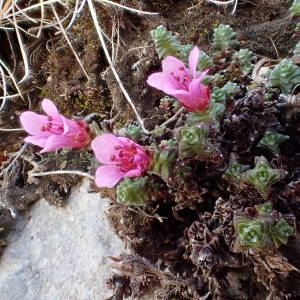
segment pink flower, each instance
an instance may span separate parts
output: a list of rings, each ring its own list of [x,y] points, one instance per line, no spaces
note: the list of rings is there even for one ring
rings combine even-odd
[[[130,139],[122,137],[117,137],[111,134],[102,134],[94,139],[91,144],[93,150],[98,161],[105,165],[98,167],[96,174],[95,184],[99,187],[114,187],[122,178],[133,177],[139,177],[147,170],[150,165],[150,155],[143,147],[137,144]]]
[[[23,112],[20,116],[20,121],[26,132],[31,135],[25,138],[25,142],[31,143],[43,148],[40,153],[48,152],[64,148],[74,148],[79,149],[85,147],[89,141],[89,131],[85,122],[81,121],[76,121],[68,119],[59,113],[54,103],[48,99],[44,99],[42,102],[42,107],[47,115],[42,115],[29,111]]]
[[[195,46],[192,50],[189,56],[189,69],[186,68],[183,62],[175,57],[171,56],[166,57],[162,62],[162,66],[163,72],[155,73],[149,76],[147,83],[152,86],[166,93],[179,99],[181,105],[188,109],[190,111],[202,111],[207,109],[210,103],[210,91],[209,87],[203,85],[201,82],[203,78],[208,72],[207,70],[198,74],[196,70],[200,52],[199,48]]]

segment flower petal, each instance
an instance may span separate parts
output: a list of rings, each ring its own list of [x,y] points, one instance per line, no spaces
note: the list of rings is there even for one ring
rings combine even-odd
[[[190,105],[192,110],[197,110],[201,111],[207,109],[210,103],[210,91],[209,87],[205,86],[201,83],[202,78],[198,78],[193,80],[190,85],[189,88],[191,96],[191,100]]]
[[[210,98],[210,91],[209,87],[204,85],[201,83],[202,79],[203,78],[198,78],[196,79],[195,79],[190,83],[189,88],[190,93],[193,98]]]
[[[69,138],[64,136],[56,135],[52,135],[47,138],[47,139],[43,149],[39,152],[42,153],[49,152],[57,150],[64,148],[74,148],[78,147],[78,143],[77,143]]]
[[[76,121],[71,120],[61,115],[60,115],[64,130],[63,135],[71,134],[72,135],[76,135],[76,132],[80,130],[80,128],[76,122]]]
[[[117,154],[115,147],[117,146],[121,146],[122,147],[124,145],[122,140],[119,140],[119,138],[111,134],[103,134],[99,136],[98,136],[91,142],[91,146],[98,161],[104,164],[112,164],[112,160],[111,159],[112,155]]]
[[[43,148],[46,142],[47,138],[34,136],[29,136],[24,139],[24,140],[26,143],[30,143],[38,146]]]
[[[126,173],[124,173],[123,177],[126,178],[138,177],[141,176],[144,170],[140,167],[142,166],[138,166],[134,169],[130,170]]]
[[[56,106],[53,102],[54,101],[52,101],[48,99],[43,99],[41,104],[42,106],[42,108],[46,114],[50,116],[54,116],[59,115],[59,113]]]
[[[124,173],[117,167],[113,165],[104,165],[106,166],[101,166],[97,169],[95,178],[95,182],[98,187],[106,187],[111,188],[115,186],[124,176]]]
[[[197,78],[198,80],[198,78],[202,81],[204,77],[208,74],[209,70],[210,69],[206,69],[206,70],[200,73]]]
[[[190,71],[194,79],[197,75],[196,74],[197,66],[199,58],[200,50],[196,45],[191,51],[189,57],[189,65]]]
[[[31,135],[37,135],[35,136],[45,137],[49,136],[49,133],[48,133],[44,130],[43,129],[47,123],[48,117],[43,115],[38,114],[30,111],[25,111],[27,112],[23,112],[20,116],[20,121],[22,126],[25,130],[25,131]]]
[[[179,89],[181,85],[180,84],[172,75],[161,72],[157,72],[159,73],[154,73],[149,76],[147,82],[149,85],[167,93],[168,90],[175,90]]]
[[[170,91],[169,89],[168,94],[180,100],[181,102],[181,100],[185,101],[189,101],[191,97],[190,94],[190,92],[185,90],[176,90]]]
[[[178,78],[180,82],[183,82],[184,79],[190,79],[187,69],[184,63],[180,60],[175,57],[171,56],[169,56],[167,57],[162,62],[162,68],[164,73],[171,75]]]

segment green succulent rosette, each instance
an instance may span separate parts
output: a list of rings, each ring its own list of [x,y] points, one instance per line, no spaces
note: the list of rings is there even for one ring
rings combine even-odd
[[[234,48],[239,45],[239,43],[236,39],[237,35],[229,25],[220,24],[217,28],[214,29],[213,40],[212,45],[218,50],[226,50],[232,48]]]
[[[219,125],[218,120],[223,114],[225,110],[225,105],[222,103],[216,102],[212,97],[211,102],[209,108],[203,111],[192,112],[188,114],[187,119],[187,123],[188,125],[192,125],[197,124],[201,122],[210,122],[215,123],[215,127],[219,129]]]
[[[243,182],[253,186],[262,197],[263,199],[267,199],[271,190],[271,186],[277,182],[283,179],[287,174],[286,170],[279,169],[275,169],[271,168],[269,163],[265,157],[261,156],[256,159],[256,163],[255,168],[247,171],[241,174],[241,179]]]
[[[292,5],[289,10],[291,14],[292,18],[297,17],[299,17],[300,15],[300,0],[294,0],[293,4]]]
[[[158,149],[153,151],[152,156],[152,162],[150,167],[148,171],[150,174],[154,174],[160,177],[166,182],[168,182],[175,163],[177,157],[177,153],[175,145],[174,146],[170,146],[163,149]]]
[[[281,244],[287,244],[289,236],[291,236],[294,232],[293,226],[292,228],[283,217],[278,222],[274,227],[271,233],[276,247],[278,248]]]
[[[266,202],[266,203],[260,205],[256,205],[255,207],[257,211],[260,216],[269,215],[272,211],[272,204],[270,202]]]
[[[142,178],[131,179],[127,178],[118,184],[117,189],[117,202],[128,206],[144,206],[149,200],[149,194],[147,190],[147,187],[148,177],[140,177]]]
[[[274,69],[270,72],[268,86],[271,87],[279,87],[284,94],[289,94],[292,90],[292,89],[295,85],[300,83],[300,68],[296,65],[290,60],[286,59],[283,59],[280,63],[276,65]]]
[[[236,231],[238,235],[238,246],[239,250],[253,248],[257,249],[261,251],[267,249],[270,242],[268,235],[266,235],[266,230],[265,225],[263,222],[256,220],[249,220],[248,218],[241,216],[236,217],[234,224]]]
[[[252,248],[262,252],[267,251],[273,251],[277,248],[282,244],[287,244],[289,238],[294,232],[294,228],[288,224],[286,220],[282,216],[277,223],[276,214],[271,213],[273,212],[272,204],[269,202],[263,204],[254,206],[259,214],[253,221],[244,216],[237,216],[234,220],[234,224],[235,230],[237,234],[237,239],[235,244],[235,248],[238,252]]]
[[[157,53],[159,58],[161,59],[167,57],[168,55],[177,56],[179,56],[178,55],[180,51],[180,44],[175,35],[171,34],[173,33],[168,31],[167,30],[164,26],[160,25],[155,29],[149,32],[155,44]]]
[[[272,152],[275,156],[278,156],[280,153],[280,145],[284,142],[289,139],[289,136],[282,134],[280,134],[271,130],[267,130],[265,133],[264,137],[261,139],[257,146],[260,147],[267,149]]]
[[[241,179],[240,176],[243,172],[249,168],[249,166],[245,165],[239,164],[236,159],[231,159],[231,160],[228,167],[223,175],[223,178],[227,181],[233,184],[238,187],[240,186]]]
[[[176,36],[172,32],[167,30],[164,26],[160,25],[155,29],[150,32],[150,34],[155,44],[157,53],[159,58],[162,59],[166,58],[168,56],[174,56],[179,58],[186,62],[188,61],[189,54],[193,47],[191,44],[183,45],[178,41]]]
[[[213,65],[213,61],[211,57],[208,54],[201,50],[197,69],[200,71],[204,71],[206,70]]]
[[[140,138],[141,140],[142,135],[142,131],[140,127],[135,125],[129,125],[125,130],[125,132],[126,136],[130,138],[136,142],[139,142]]]
[[[233,54],[232,59],[233,57],[233,61],[236,65],[240,66],[245,76],[246,75],[248,74],[253,70],[254,66],[253,62],[254,63],[256,59],[256,56],[253,55],[253,52],[247,49],[240,49],[239,51]]]
[[[208,137],[210,132],[210,128],[209,124],[201,123],[201,124],[188,127],[184,127],[180,129],[179,135],[178,139],[179,139],[178,151],[179,159],[184,160],[182,159],[187,159],[196,157],[202,159],[207,159],[215,157],[221,154],[220,153],[219,144],[213,144]]]

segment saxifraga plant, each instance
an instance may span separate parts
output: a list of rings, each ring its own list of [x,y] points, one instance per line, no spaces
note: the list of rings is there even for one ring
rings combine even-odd
[[[234,247],[237,252],[239,252],[251,249],[255,249],[261,252],[273,251],[277,248],[279,248],[281,244],[287,244],[289,238],[294,232],[294,228],[288,224],[288,223],[282,216],[278,219],[274,216],[277,214],[272,214],[272,204],[268,202],[261,205],[257,205],[256,208],[258,215],[255,219],[250,219],[244,216],[239,216],[235,217],[234,224],[235,229],[237,234],[237,239]]]
[[[236,39],[237,34],[233,30],[229,25],[220,24],[217,28],[214,29],[213,40],[213,46],[218,50],[226,50],[234,48],[239,45],[239,43]]]
[[[278,65],[276,65],[274,69],[270,72],[268,86],[271,87],[279,87],[284,94],[289,94],[292,90],[294,86],[300,82],[300,68],[291,61],[292,60],[287,59],[283,59]]]
[[[265,157],[261,156],[261,157],[256,158],[255,168],[247,171],[241,174],[241,178],[242,182],[252,185],[257,191],[261,196],[265,201],[269,196],[271,190],[271,186],[282,179],[287,175],[286,171],[281,169],[271,168],[269,163]]]

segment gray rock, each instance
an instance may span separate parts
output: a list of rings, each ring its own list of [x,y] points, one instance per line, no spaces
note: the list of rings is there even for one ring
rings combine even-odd
[[[23,216],[18,216],[19,220],[17,228],[9,236],[9,244],[0,260],[0,287],[2,300],[81,300],[104,299],[111,294],[104,283],[109,274],[109,260],[106,255],[117,255],[124,251],[124,245],[113,232],[106,219],[105,212],[109,199],[101,199],[98,193],[88,193],[88,183],[86,182],[80,186],[74,188],[65,208],[56,208],[51,206],[43,199],[34,204]]]

